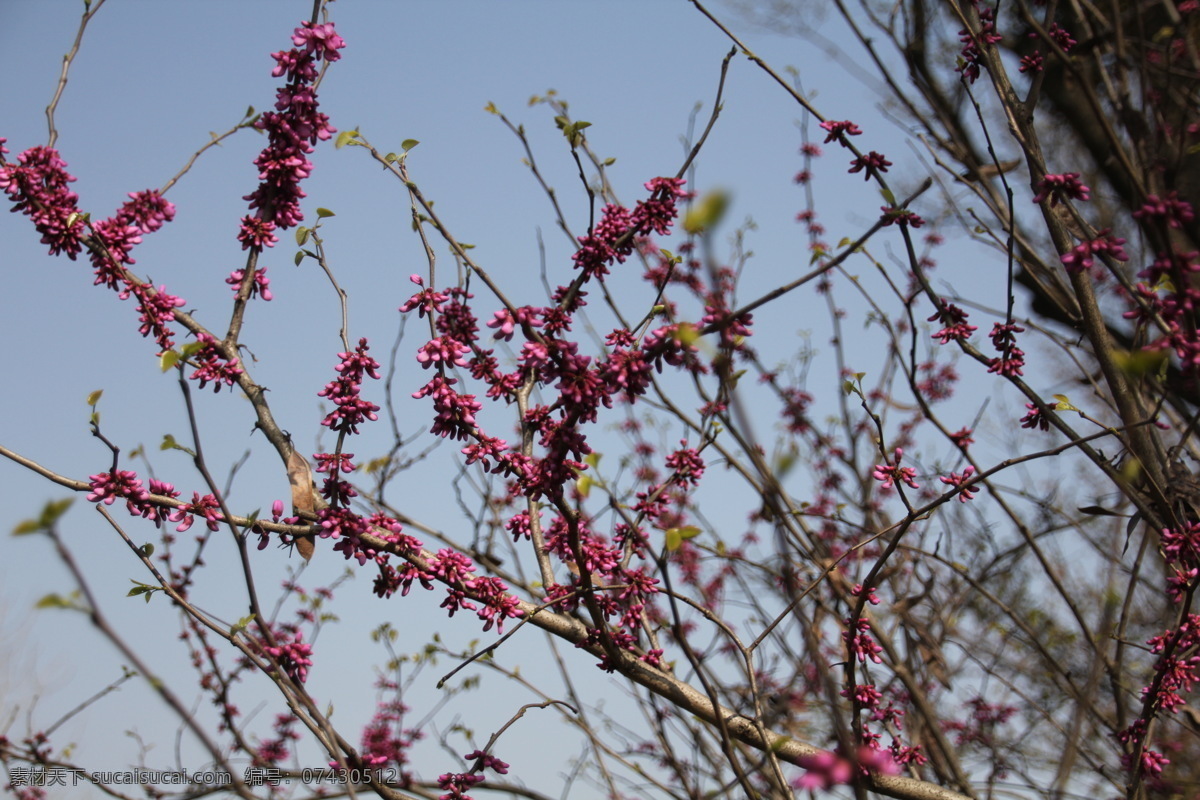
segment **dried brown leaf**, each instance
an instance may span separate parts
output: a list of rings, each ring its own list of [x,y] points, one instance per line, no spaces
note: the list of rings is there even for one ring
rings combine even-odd
[[[315,485],[310,467],[306,459],[293,449],[288,458],[287,467],[288,479],[291,486],[293,513],[298,516],[315,514]],[[297,550],[306,561],[310,561],[314,551],[314,544],[311,536],[301,536],[296,541]]]

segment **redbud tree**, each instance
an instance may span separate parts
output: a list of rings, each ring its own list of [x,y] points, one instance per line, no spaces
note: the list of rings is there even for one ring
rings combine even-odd
[[[479,255],[438,198],[459,188],[423,184],[417,143],[327,115],[323,80],[355,54],[337,27],[337,5],[317,0],[308,19],[281,27],[268,66],[276,98],[213,139],[160,189],[134,187],[116,211],[88,206],[55,122],[77,49],[104,0],[90,0],[50,105],[44,142],[0,141],[0,191],[70,280],[93,282],[95,300],[123,312],[163,379],[153,404],[176,404],[188,429],[161,438],[167,462],[108,433],[107,419],[139,413],[87,397],[93,471],[64,475],[39,453],[0,449],[13,468],[41,475],[53,497],[13,532],[47,540],[72,586],[44,598],[39,619],[79,611],[128,667],[112,685],[141,680],[168,709],[187,749],[161,762],[143,751],[130,767],[194,771],[183,787],[140,772],[155,797],[542,797],[871,796],[911,798],[1195,796],[1200,713],[1189,704],[1200,673],[1200,489],[1197,199],[1200,194],[1200,2],[836,2],[850,37],[832,58],[870,69],[892,123],[851,118],[813,83],[758,56],[748,12],[730,23],[698,0],[679,5],[727,38],[728,51],[713,54],[710,111],[693,117],[680,158],[630,182],[589,138],[591,127],[554,91],[533,97],[575,174],[572,204],[550,183],[525,123],[489,102],[496,132],[510,137],[571,249],[520,281]],[[705,142],[721,124],[730,70],[752,72],[796,118],[794,163],[779,166],[794,187],[797,251],[752,257],[753,226],[731,223],[729,193],[704,184]],[[423,259],[394,298],[399,328],[365,330],[341,284],[336,214],[305,193],[306,179],[348,157],[370,161],[399,198]],[[167,265],[140,262],[137,249],[185,214],[170,198],[222,141],[255,132],[262,144],[223,225],[238,262],[203,279],[228,285],[226,302],[196,307],[173,291]],[[297,303],[268,268],[281,255],[325,278],[337,312],[291,323],[327,327],[341,347],[296,354],[287,365],[310,380],[313,416],[284,418],[253,338],[288,335],[251,326],[266,305]],[[52,795],[50,779],[82,776],[117,797],[135,796],[81,745],[55,737],[59,723],[29,714],[0,732],[9,789],[23,799]],[[95,567],[75,556],[70,532],[90,504],[134,579],[128,596],[171,609],[174,625],[155,632],[183,652],[183,667],[165,674],[119,628],[134,600],[97,594]],[[380,620],[363,657],[377,660],[376,680],[337,688],[367,698],[370,714],[336,714],[320,670],[343,656],[317,636],[337,621],[342,579],[311,584],[308,564],[341,563],[375,598],[351,613]],[[267,472],[287,496],[248,496],[242,464],[214,464],[205,442],[236,428],[253,431],[246,469]],[[431,522],[406,509],[402,483],[435,462],[451,465],[437,500],[455,513]],[[439,719],[440,695],[470,695],[485,675],[498,724]],[[822,217],[822,199],[867,185],[875,198],[847,221]],[[570,765],[538,763],[548,729],[578,740]],[[770,9],[777,29],[804,11],[781,2]],[[401,620],[438,614],[433,638]]]

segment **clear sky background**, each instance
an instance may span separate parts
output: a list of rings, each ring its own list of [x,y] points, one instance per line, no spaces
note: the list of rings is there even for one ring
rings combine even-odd
[[[528,107],[529,96],[557,88],[601,157],[617,157],[609,176],[628,205],[644,195],[643,181],[676,172],[684,158],[680,138],[697,101],[706,121],[729,40],[684,0],[369,2],[339,1],[330,8],[347,47],[319,90],[322,107],[339,129],[357,128],[385,152],[413,138],[410,172],[459,239],[477,245],[474,254],[519,304],[545,302],[539,275],[539,230],[554,283],[568,281],[571,248],[522,160],[521,144],[484,107],[489,101],[526,128],[539,162],[577,232],[587,229],[587,205],[572,162],[546,106]],[[277,85],[269,53],[290,47],[290,31],[310,12],[308,1],[109,0],[90,25],[58,111],[59,147],[77,181],[80,205],[98,219],[111,215],[129,192],[163,185],[209,137],[236,124],[248,106],[270,108]],[[110,453],[88,434],[87,393],[104,389],[100,409],[104,433],[127,450],[144,444],[158,474],[188,494],[202,485],[184,454],[157,450],[164,433],[186,441],[186,418],[174,379],[158,371],[152,344],[138,336],[135,307],[94,286],[87,263],[49,258],[25,217],[3,213],[0,222],[4,276],[0,443],[76,480],[108,468]],[[121,660],[78,613],[30,610],[45,593],[71,591],[71,581],[44,538],[0,536],[0,725],[11,738],[44,727],[118,677]],[[734,193],[730,221],[755,220],[746,298],[807,269],[806,237],[794,218],[804,199],[791,178],[799,168],[801,109],[746,58],[733,59],[723,113],[698,164],[697,189],[724,187]],[[311,224],[317,205],[336,212],[323,226],[333,268],[350,297],[350,338],[369,336],[381,361],[397,333],[398,307],[411,293],[408,275],[428,269],[411,228],[406,193],[360,150],[326,144],[317,151],[305,209]],[[246,131],[206,154],[168,196],[177,206],[177,219],[136,249],[137,271],[182,296],[209,326],[223,331],[231,294],[223,279],[245,261],[234,234],[257,178],[252,161],[265,139]],[[339,345],[337,299],[312,261],[294,268],[291,232],[264,258],[276,300],[253,305],[243,339],[257,358],[254,376],[268,387],[276,419],[310,452],[318,451],[319,388],[332,377]],[[397,650],[417,651],[435,630],[457,647],[482,637],[473,618],[444,619],[438,592],[377,602],[364,575],[340,588],[334,609],[341,620],[322,631],[309,688],[336,707],[334,719],[353,742],[371,712],[373,667],[387,656],[366,634],[385,619],[405,634]],[[0,130],[13,154],[46,140],[45,109],[83,6],[66,0],[1,0],[0,41],[8,66],[0,90]],[[194,684],[167,604],[123,598],[131,581],[149,578],[81,495],[64,521],[62,532],[113,620],[190,703]],[[813,45],[749,25],[724,5],[711,5],[778,69],[792,64],[826,116],[860,123],[862,148],[885,151],[902,177],[914,150],[857,79]],[[118,769],[138,758],[132,731],[154,747],[145,760],[156,767],[172,764],[176,723],[143,687],[129,684],[65,726],[52,743],[76,742],[77,759],[96,768]],[[221,479],[249,447],[254,451],[239,474],[230,502],[245,513],[287,496],[287,482],[275,454],[251,430],[253,418],[244,398],[196,392],[207,457]],[[497,751],[529,784],[554,793],[574,751],[549,711],[520,723]],[[874,186],[844,177],[844,156],[832,152],[817,165],[819,207],[832,244],[869,226],[881,204]],[[454,448],[443,447],[392,489],[391,503],[436,527],[453,532],[463,517],[451,485]],[[8,461],[0,463],[0,531],[36,514],[46,500],[67,494]],[[225,533],[214,536],[198,602],[230,621],[246,611]],[[483,689],[452,706],[482,741],[527,698],[489,677]],[[824,313],[821,303],[808,293],[763,314],[788,348]],[[260,591],[270,599],[292,557],[274,548],[256,554]],[[403,399],[424,381],[411,357],[420,337],[411,334],[402,345],[396,391]],[[345,569],[334,553],[319,552],[301,585],[326,585]],[[409,437],[429,427],[427,405],[401,402],[402,432]],[[424,778],[461,768],[447,753],[431,747],[419,767]],[[437,700],[431,685],[453,665],[443,661],[408,700],[421,712]],[[387,444],[383,424],[348,449],[374,456]],[[157,531],[129,519],[118,504],[116,515],[138,542],[156,540]],[[622,702],[586,658],[576,658],[579,675]],[[260,709],[244,701],[263,735],[279,703]],[[832,395],[837,378],[827,371],[812,389]],[[1005,286],[998,269],[976,280],[994,280],[999,304]],[[439,245],[441,274],[450,275],[454,264]],[[540,667],[531,659],[520,668],[536,680]],[[864,339],[861,360],[879,355]],[[915,183],[895,181],[898,196]],[[227,587],[212,578],[228,569]]]

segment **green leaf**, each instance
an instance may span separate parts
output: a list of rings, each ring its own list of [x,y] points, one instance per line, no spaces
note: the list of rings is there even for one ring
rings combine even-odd
[[[698,527],[692,526],[683,526],[681,527],[672,527],[666,531],[666,541],[667,549],[672,552],[678,549],[684,540],[688,540],[694,538],[702,532]]]
[[[728,208],[730,201],[730,195],[722,190],[715,190],[708,193],[687,212],[683,224],[684,229],[689,233],[695,234],[711,230],[720,222]]]
[[[87,400],[87,405],[94,407],[98,404],[104,390],[95,390],[88,395]]]
[[[309,236],[310,230],[307,226],[298,226],[295,232],[295,239],[298,246],[303,246],[307,241]]]
[[[74,498],[68,497],[57,500],[47,502],[42,511],[39,521],[44,528],[48,528],[54,525],[72,505]]]
[[[1080,410],[1071,403],[1066,395],[1060,394],[1054,394],[1053,397],[1057,402],[1053,410],[1062,411],[1078,411]]]
[[[298,267],[305,257],[305,251],[297,251],[294,257],[294,264]]]
[[[136,585],[127,592],[127,597],[144,596],[147,603],[149,603],[153,594],[162,590],[161,587],[144,584],[131,580]]]
[[[165,434],[159,449],[162,451],[170,450],[172,449],[181,451],[191,456],[195,456],[194,451],[189,448],[178,443],[172,434]]]
[[[148,558],[152,556],[155,550],[155,547],[153,543],[148,542],[140,546],[139,551],[144,557]]]
[[[68,599],[56,593],[52,593],[44,596],[35,603],[35,608],[43,609],[50,608],[62,608],[67,609],[74,608],[73,603]]]
[[[43,507],[37,519],[24,520],[14,527],[12,534],[16,536],[32,534],[50,530],[70,507],[75,499],[69,497],[56,500],[48,501]]]
[[[317,207],[316,212],[318,218],[324,218],[336,216],[336,214],[330,210],[322,207]]]
[[[694,325],[685,322],[678,325],[672,335],[673,338],[685,346],[689,346],[695,343],[699,338],[699,332]]]
[[[493,102],[489,101],[484,108],[485,112],[492,114],[500,114],[497,108]]]
[[[896,206],[896,200],[893,192],[889,189],[884,188],[880,190],[880,194],[889,206]]]
[[[390,152],[384,156],[384,161],[388,164],[395,162],[399,157],[395,152]]]
[[[252,614],[241,618],[232,626],[230,631],[231,635],[235,635],[245,630],[255,620],[255,615]]]
[[[673,552],[677,550],[682,543],[682,538],[677,528],[671,528],[666,531],[665,543],[668,551]]]
[[[1165,366],[1170,357],[1168,351],[1161,349],[1150,350],[1145,349],[1132,352],[1118,350],[1113,353],[1113,360],[1117,367],[1131,377],[1139,378],[1158,373],[1161,368]]]
[[[191,357],[206,347],[204,343],[197,341],[185,343],[181,349],[181,353],[184,358]]]
[[[576,488],[580,495],[586,499],[589,495],[593,481],[590,475],[584,474],[579,476],[576,483]]]
[[[603,160],[602,164],[607,167],[613,165],[617,159],[614,157],[610,157]]]
[[[406,139],[401,143],[401,147],[406,153],[420,144],[419,140],[411,139]]]
[[[359,136],[358,131],[353,129],[340,132],[335,141],[335,149],[340,149],[349,144],[358,144],[354,140]]]
[[[165,373],[181,361],[181,356],[179,352],[173,349],[163,351],[160,357],[160,370]]]
[[[28,519],[21,522],[13,528],[12,535],[16,536],[26,535],[39,532],[42,530],[37,520],[32,519]]]

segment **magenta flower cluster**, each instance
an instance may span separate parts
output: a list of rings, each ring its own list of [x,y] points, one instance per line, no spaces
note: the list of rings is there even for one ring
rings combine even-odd
[[[899,466],[903,453],[903,448],[894,448],[894,461],[890,464],[876,464],[871,477],[881,482],[881,489],[891,489],[897,481],[902,482],[914,489],[920,488],[916,481],[916,468]]]
[[[1051,207],[1055,206],[1064,199],[1070,199],[1084,201],[1088,201],[1090,189],[1080,181],[1080,173],[1073,172],[1058,174],[1047,174],[1039,181],[1038,192],[1033,199],[1033,203],[1041,203],[1048,199]]]
[[[336,432],[354,434],[358,433],[358,426],[364,422],[377,420],[379,407],[361,397],[361,387],[364,377],[379,380],[378,362],[368,355],[369,346],[366,338],[361,338],[354,352],[345,352],[338,354],[341,361],[335,368],[339,376],[328,384],[317,394],[333,403],[335,407],[326,415],[321,424]]]
[[[174,310],[185,305],[184,299],[169,294],[164,286],[155,287],[137,280],[126,269],[135,262],[130,253],[146,234],[156,231],[175,217],[175,207],[153,189],[132,193],[114,216],[89,225],[78,207],[78,195],[68,188],[76,179],[66,171],[67,164],[53,148],[37,146],[20,153],[16,165],[1,158],[8,152],[0,138],[0,187],[13,203],[13,210],[29,217],[52,255],[66,254],[72,261],[87,246],[94,269],[95,284],[115,290],[123,300],[133,296],[138,300],[139,333],[155,339],[161,353],[174,345],[174,333],[170,325],[174,318]]]
[[[853,784],[870,773],[893,775],[900,773],[900,766],[887,751],[864,745],[859,747],[853,757],[847,758],[840,749],[833,751],[820,751],[815,754],[801,757],[797,763],[808,771],[792,782],[793,788],[810,791],[827,790],[839,785]]]
[[[659,177],[646,183],[645,188],[652,194],[648,200],[639,201],[633,212],[612,203],[604,207],[601,219],[589,234],[579,238],[579,247],[573,259],[577,268],[581,269],[586,278],[601,278],[608,273],[608,266],[614,263],[623,263],[634,250],[636,237],[645,237],[654,233],[667,234],[677,214],[676,201],[687,195],[683,190],[684,179]]]
[[[82,238],[87,228],[77,209],[78,195],[69,189],[69,184],[77,180],[66,171],[67,164],[52,147],[35,146],[20,154],[16,165],[8,162],[0,162],[0,187],[13,203],[12,211],[22,213],[30,218],[52,255],[66,254],[73,261],[82,249]],[[7,140],[0,138],[0,157],[9,152],[3,145]]]
[[[959,31],[959,39],[963,46],[960,52],[961,59],[956,71],[960,72],[967,83],[973,84],[979,77],[984,64],[983,50],[1003,40],[996,26],[995,9],[990,7],[978,8],[980,27],[976,33],[966,28]]]
[[[272,73],[275,77],[286,76],[289,82],[278,90],[274,111],[265,111],[255,123],[255,127],[267,134],[268,144],[254,161],[259,170],[260,185],[246,198],[253,213],[242,219],[238,237],[243,249],[271,247],[278,240],[274,230],[291,227],[304,220],[299,201],[306,196],[299,183],[311,174],[313,166],[308,157],[317,141],[329,139],[336,130],[329,123],[327,115],[319,112],[316,92],[313,85],[318,77],[317,63],[323,60],[328,63],[338,60],[346,42],[335,32],[333,23],[316,24],[306,21],[293,34],[294,49],[271,54],[277,64]]]

